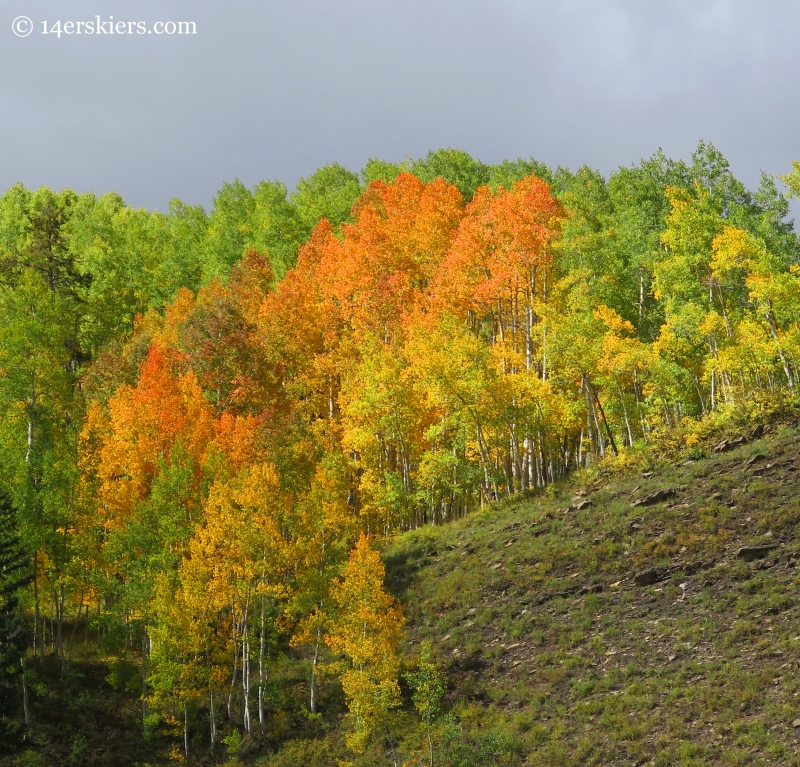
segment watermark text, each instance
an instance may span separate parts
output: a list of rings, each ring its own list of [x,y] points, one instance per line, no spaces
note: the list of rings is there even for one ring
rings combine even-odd
[[[150,24],[144,21],[120,20],[111,16],[104,18],[97,14],[93,19],[76,21],[46,20],[34,22],[27,16],[17,16],[12,23],[12,32],[19,37],[28,37],[38,26],[38,33],[42,35],[50,35],[59,39],[64,35],[68,36],[129,35],[197,35],[197,26],[195,21],[160,21]]]

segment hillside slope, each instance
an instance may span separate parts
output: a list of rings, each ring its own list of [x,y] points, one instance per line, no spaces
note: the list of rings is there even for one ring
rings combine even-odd
[[[634,765],[800,765],[800,680],[796,673],[800,651],[800,605],[797,598],[800,555],[800,429],[778,425],[765,434],[708,448],[709,457],[611,473],[601,469],[540,494],[493,506],[448,525],[418,529],[390,542],[384,551],[389,589],[402,601],[409,625],[404,657],[410,662],[422,640],[430,640],[447,676],[448,691],[433,733],[436,767]],[[34,684],[32,750],[3,764],[44,767],[59,764],[167,765],[180,758],[179,735],[141,740],[136,667],[109,667],[88,649],[86,659],[70,665],[65,676],[54,666],[47,671],[49,693]],[[283,647],[271,672],[273,687],[268,735],[246,739],[237,753],[223,746],[211,760],[204,731],[193,731],[191,764],[336,767],[340,760],[361,767],[392,764],[387,742],[378,739],[363,756],[355,756],[345,747],[341,687],[331,678],[321,688],[321,718],[303,714],[308,679],[291,647]],[[405,709],[392,724],[400,765],[426,765],[427,743],[404,685]]]
[[[409,621],[409,642],[432,639],[444,660],[449,680],[449,704],[461,718],[463,738],[476,737],[491,723],[502,734],[493,759],[529,765],[799,765],[800,683],[796,673],[800,648],[800,607],[797,603],[800,501],[800,452],[797,429],[786,427],[742,445],[725,443],[708,458],[563,488],[560,492],[491,509],[446,527],[420,530],[406,536],[387,553],[390,584],[404,603]]]

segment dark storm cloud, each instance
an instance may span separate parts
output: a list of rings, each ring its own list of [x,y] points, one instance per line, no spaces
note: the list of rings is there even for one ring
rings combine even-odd
[[[296,0],[289,2],[51,2],[16,0],[4,3],[0,23],[1,187],[19,180],[31,185],[118,191],[134,204],[163,208],[170,197],[207,204],[222,181],[238,176],[249,185],[262,178],[279,178],[289,183],[334,159],[358,170],[371,155],[397,160],[448,144],[464,148],[487,162],[531,154],[549,163],[574,167],[585,162],[606,172],[649,155],[661,146],[673,157],[687,157],[700,137],[717,144],[746,183],[756,184],[760,170],[784,173],[797,155],[800,55],[792,40],[800,17],[797,3],[612,0],[449,2],[442,0],[379,2]],[[42,36],[41,22],[92,20],[97,15],[128,21],[195,21],[196,36]],[[10,22],[21,14],[34,20],[33,34],[21,40],[13,35]]]

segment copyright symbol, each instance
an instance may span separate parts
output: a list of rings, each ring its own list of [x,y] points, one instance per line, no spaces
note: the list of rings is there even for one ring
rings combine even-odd
[[[33,27],[33,23],[27,16],[18,16],[12,23],[12,30],[17,37],[27,37],[32,31]]]

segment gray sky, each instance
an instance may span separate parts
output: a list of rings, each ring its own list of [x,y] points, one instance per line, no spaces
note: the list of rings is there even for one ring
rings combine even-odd
[[[670,156],[687,158],[700,137],[717,145],[746,184],[757,184],[759,172],[786,173],[799,154],[800,48],[796,43],[800,4],[789,0],[485,0],[252,0],[133,1],[2,0],[0,19],[0,189],[17,182],[100,192],[114,189],[135,205],[163,208],[172,196],[207,206],[222,182],[237,176],[248,184],[277,177],[290,186],[325,163],[337,160],[357,171],[371,155],[397,161],[443,146],[461,147],[486,162],[522,156],[571,167],[587,163],[606,173],[652,154],[660,145]],[[93,21],[99,13],[102,21],[143,21],[150,30],[159,21],[195,21],[197,35],[43,35],[41,22]],[[33,20],[32,34],[16,38],[11,22],[21,14]]]

